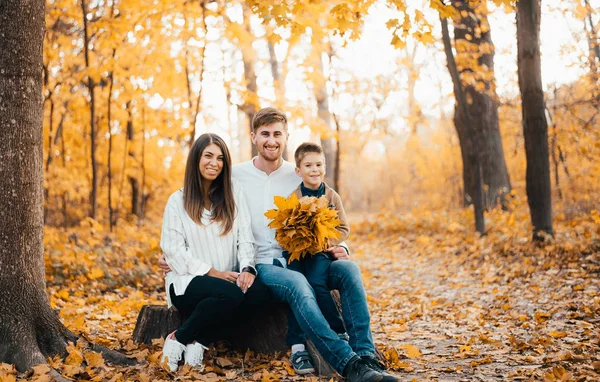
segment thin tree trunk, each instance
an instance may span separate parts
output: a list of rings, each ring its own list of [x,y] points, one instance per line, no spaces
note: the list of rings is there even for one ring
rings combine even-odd
[[[145,151],[146,135],[145,137],[146,129],[146,109],[144,104],[142,111],[142,138],[141,161],[141,173],[142,171],[141,178],[142,178],[141,185],[140,196],[141,194],[140,207],[140,215],[139,224],[144,219],[145,213],[145,201],[146,199],[144,191],[145,189],[146,176],[145,159]]]
[[[593,56],[591,60],[597,59],[600,63],[600,43],[598,42],[598,38],[597,33],[594,27],[592,16],[593,13],[592,8],[588,0],[584,0],[587,13],[587,20],[589,24],[589,28],[590,28],[588,40],[590,45],[590,49],[595,53],[595,59]],[[597,66],[595,64],[593,69],[597,70]],[[585,20],[584,23],[585,25]]]
[[[87,86],[90,94],[90,112],[91,156],[92,180],[90,195],[90,202],[91,206],[90,211],[90,217],[96,219],[98,203],[97,200],[98,180],[96,154],[96,140],[95,117],[95,86],[93,78],[88,73],[88,82]],[[81,6],[83,19],[84,45],[85,66],[88,71],[90,69],[89,38],[88,32],[87,9],[85,0],[81,0]]]
[[[478,3],[466,0],[453,1],[454,6],[459,12],[459,18],[455,19],[454,38],[456,43],[457,59],[461,64],[460,77],[473,76],[476,82],[461,83],[466,97],[469,101],[464,109],[461,105],[456,104],[454,121],[459,137],[464,160],[463,175],[466,205],[469,205],[474,194],[474,169],[470,167],[468,147],[463,145],[468,140],[464,125],[464,112],[468,112],[474,134],[475,144],[481,165],[484,188],[484,208],[489,209],[500,203],[503,207],[507,206],[506,195],[512,190],[505,160],[499,126],[497,97],[495,87],[494,62],[494,47],[491,37],[490,27],[487,18],[487,8],[485,2]]]
[[[285,79],[282,79],[282,74],[280,66],[275,53],[275,47],[272,41],[268,40],[269,60],[272,75],[273,79],[273,84],[275,91],[275,102],[277,106],[281,109],[283,109],[285,104]],[[282,154],[284,160],[288,160],[288,147],[286,146]]]
[[[131,213],[137,217],[141,219],[141,197],[139,188],[139,181],[137,177],[133,176],[127,176],[131,187]],[[128,108],[129,113],[129,117],[127,125],[127,137],[129,149],[127,154],[135,161],[137,161],[135,154],[135,151],[133,147],[133,143],[135,136],[134,128],[133,123],[133,116],[131,108]]]
[[[482,172],[477,150],[475,146],[475,134],[467,108],[467,103],[453,53],[449,35],[447,19],[440,17],[441,21],[444,47],[448,63],[448,67],[453,81],[457,104],[461,107],[464,117],[464,126],[466,134],[468,138],[468,163],[472,166],[474,178],[474,193],[473,198],[475,221],[475,228],[481,235],[485,234],[484,211],[484,199],[482,181]]]
[[[26,2],[3,2],[0,6],[0,77],[0,175],[3,185],[0,189],[0,210],[3,214],[0,235],[3,239],[0,251],[0,363],[16,364],[17,370],[24,371],[37,364],[45,363],[47,357],[65,353],[68,332],[51,308],[45,287],[45,273],[43,251],[43,156],[42,57],[42,50],[44,30],[44,0],[33,0]]]
[[[255,53],[252,48],[252,43],[242,45],[241,50],[244,67],[244,73],[246,84],[246,91],[247,93],[241,108],[248,120],[249,127],[249,131],[252,132],[252,121],[258,109],[257,82],[257,79],[254,67],[256,59],[255,57]],[[248,5],[244,4],[243,7],[244,23],[244,27],[248,36],[252,39],[254,39],[251,28],[251,20],[252,12]],[[251,151],[252,157],[256,156],[258,152],[255,146],[251,142]]]
[[[340,192],[340,183],[341,161],[341,133],[339,120],[336,114],[332,113],[333,118],[335,123],[337,139],[336,140],[335,163],[333,179],[333,183],[336,191]]]
[[[107,125],[109,138],[108,147],[107,161],[108,173],[108,200],[109,218],[109,222],[110,232],[112,232],[114,224],[113,218],[112,195],[112,154],[113,142],[112,127],[111,125],[112,121],[112,117],[111,113],[112,109],[112,93],[114,82],[114,74],[112,71],[109,76],[110,83],[107,104],[108,102],[107,119]],[[115,49],[113,49],[113,59],[115,55]]]
[[[192,128],[190,134],[189,143],[190,150],[195,140],[196,132],[196,126],[202,103],[201,104],[204,87],[203,84],[205,68],[205,56],[206,46],[208,42],[207,37],[207,27],[205,17],[206,17],[205,12],[206,10],[205,1],[201,0],[200,4],[202,12],[202,30],[204,33],[205,42],[200,49],[201,64],[199,77],[200,83],[200,89],[197,96],[196,101],[195,107],[192,112],[193,113],[192,120]],[[189,83],[189,76],[188,79],[188,95],[191,103],[191,90]],[[186,66],[186,75],[188,75],[188,70]],[[187,59],[187,50],[186,52],[186,61]]]
[[[327,90],[327,80],[324,75],[324,66],[321,51],[313,52],[313,62],[316,72],[317,82],[314,87],[314,93],[317,104],[317,110],[318,116],[322,123],[325,132],[321,133],[321,144],[324,154],[327,168],[325,178],[325,182],[337,190],[337,186],[334,179],[335,177],[336,167],[336,139],[332,129],[332,115],[329,109],[329,100]],[[317,50],[317,47],[312,48]]]
[[[557,142],[557,135],[556,131],[557,127],[555,123],[553,115],[557,114],[556,113],[556,107],[558,94],[558,90],[555,86],[554,91],[553,104],[553,111],[551,112],[547,109],[548,114],[553,133],[551,135],[551,150],[550,150],[554,172],[555,183],[559,200],[563,200],[562,191],[560,187],[559,166],[559,162],[557,156],[558,145]]]
[[[522,119],[525,143],[527,165],[526,174],[526,189],[533,228],[533,241],[544,241],[547,235],[553,236],[552,219],[552,208],[548,140],[548,127],[545,112],[545,107],[541,73],[541,63],[539,39],[541,12],[541,0],[519,0],[517,4],[517,17],[518,75],[522,106]]]

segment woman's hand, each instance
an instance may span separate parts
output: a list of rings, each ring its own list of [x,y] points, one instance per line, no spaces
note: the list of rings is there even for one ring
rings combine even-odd
[[[230,271],[224,272],[218,271],[213,268],[211,268],[207,275],[213,277],[222,279],[230,282],[235,283],[239,276],[239,273]]]
[[[249,272],[245,271],[243,272],[242,272],[237,280],[237,284],[244,293],[248,292],[247,291],[252,285],[256,277],[256,276]]]
[[[164,253],[161,253],[161,255],[158,260],[158,264],[159,268],[163,271],[163,275],[165,275],[172,270],[170,268],[166,261],[166,258]]]

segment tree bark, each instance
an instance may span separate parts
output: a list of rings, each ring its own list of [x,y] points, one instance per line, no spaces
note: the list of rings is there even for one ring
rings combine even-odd
[[[465,151],[468,152],[467,157],[467,161],[474,171],[472,172],[474,177],[474,191],[473,200],[475,220],[475,228],[481,235],[485,234],[484,211],[484,196],[483,192],[481,164],[479,158],[477,147],[475,145],[476,140],[475,134],[467,108],[467,101],[463,90],[459,72],[454,57],[449,35],[447,19],[440,17],[441,22],[444,47],[448,66],[454,86],[454,92],[458,106],[462,108],[462,112],[464,116],[464,121],[465,135],[467,143],[464,151],[461,144],[461,152],[463,152],[463,158],[465,158]]]
[[[129,175],[128,178],[131,188],[131,213],[137,217],[141,219],[142,217],[142,196],[140,192],[140,187],[138,178],[134,176]],[[129,147],[128,154],[134,161],[137,161],[133,144],[134,139],[135,135],[133,121],[133,113],[131,109],[131,105],[129,102],[127,108],[128,109],[127,134],[127,146]]]
[[[114,216],[114,212],[112,204],[112,158],[113,138],[111,126],[112,120],[112,94],[114,83],[114,72],[111,71],[109,75],[110,84],[109,86],[107,104],[107,125],[109,140],[107,158],[108,184],[108,200],[109,218],[109,222],[110,232],[114,231],[113,230],[114,222],[113,218]],[[116,50],[114,48],[112,56],[114,60]]]
[[[321,135],[321,144],[325,158],[326,168],[325,182],[335,189],[339,192],[339,185],[335,183],[336,161],[336,139],[332,127],[333,118],[329,108],[329,100],[326,86],[327,82],[324,73],[324,66],[320,49],[313,54],[314,66],[316,72],[317,82],[314,87],[314,93],[317,104],[318,117],[321,121],[325,130]],[[317,50],[317,47],[312,48]]]
[[[252,132],[252,120],[258,109],[257,78],[254,67],[256,59],[255,58],[255,53],[252,49],[253,34],[251,28],[251,20],[252,12],[247,4],[243,4],[244,28],[250,40],[240,48],[241,50],[244,67],[244,75],[246,83],[246,94],[243,105],[240,107],[248,119],[249,131]],[[258,152],[255,146],[251,142],[251,151],[252,157],[256,156]]]
[[[98,180],[96,153],[96,137],[95,114],[95,85],[94,80],[88,73],[87,80],[87,85],[90,95],[90,120],[91,150],[90,152],[91,158],[92,178],[90,194],[90,217],[96,219],[98,203],[97,200]],[[85,0],[81,0],[82,17],[83,21],[84,42],[84,50],[85,66],[88,71],[90,68],[89,45],[88,23],[87,16],[87,9]]]
[[[15,364],[18,370],[24,371],[37,364],[45,363],[46,357],[65,352],[68,332],[50,306],[45,287],[43,248],[43,165],[42,142],[43,136],[42,121],[43,117],[42,98],[42,49],[44,30],[44,0],[33,0],[26,2],[0,2],[0,88],[0,177],[4,185],[0,188],[0,237],[2,241],[0,248],[0,362]]]
[[[196,126],[200,112],[202,103],[202,96],[204,88],[203,85],[203,81],[205,69],[205,56],[206,46],[208,42],[207,36],[206,13],[206,5],[204,0],[200,0],[200,4],[202,16],[201,27],[204,34],[204,44],[200,49],[201,64],[199,76],[200,86],[194,108],[192,107],[191,92],[191,86],[189,78],[189,73],[188,66],[189,66],[187,49],[186,52],[186,77],[188,85],[188,94],[189,104],[192,114],[192,124],[188,144],[189,148],[191,149],[195,140],[196,132]]]
[[[481,164],[484,189],[484,208],[489,209],[494,207],[500,202],[504,208],[506,204],[506,195],[512,190],[505,160],[499,126],[497,97],[495,89],[494,60],[494,46],[492,41],[485,3],[477,4],[468,0],[461,0],[452,2],[460,16],[454,20],[454,35],[458,66],[467,103],[466,109],[457,103],[455,107],[454,121],[461,146],[463,166],[464,202],[466,206],[472,203],[475,190],[475,170],[468,159],[470,155],[465,121],[465,113],[469,114],[476,144],[473,148],[478,149]],[[471,81],[465,81],[465,77],[472,77]]]
[[[273,84],[275,92],[275,102],[279,109],[283,109],[285,104],[285,77],[281,69],[275,53],[275,46],[271,40],[267,39],[269,55],[269,61],[272,75],[273,79]],[[282,156],[284,160],[288,160],[289,156],[287,145],[283,150]]]
[[[597,33],[594,27],[592,16],[593,12],[589,0],[584,0],[585,6],[587,13],[586,17],[589,24],[588,39],[590,50],[594,53],[590,59],[593,64],[592,69],[597,72],[598,68],[595,62],[597,59],[600,64],[600,42],[599,44]],[[584,27],[585,25],[585,19],[584,21]]]
[[[541,0],[520,0],[517,4],[516,18],[517,22],[518,76],[521,95],[522,109],[522,118],[527,165],[526,172],[526,189],[533,228],[533,241],[543,241],[548,235],[553,236],[552,219],[552,206],[548,138],[548,127],[545,112],[545,105],[541,74],[541,63],[539,39],[541,12]]]

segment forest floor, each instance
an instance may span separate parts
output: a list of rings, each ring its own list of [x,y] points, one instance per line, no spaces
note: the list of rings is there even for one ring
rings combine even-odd
[[[350,243],[354,260],[360,265],[368,295],[374,339],[394,374],[406,381],[488,381],[497,380],[600,381],[600,217],[597,212],[574,218],[557,217],[557,238],[540,247],[530,244],[525,213],[522,208],[512,213],[493,212],[488,218],[488,235],[481,237],[470,232],[468,210],[451,214],[407,214],[400,217],[385,213],[353,225]],[[140,308],[147,304],[165,304],[163,277],[156,264],[160,227],[156,225],[123,225],[113,234],[93,221],[87,219],[78,228],[66,230],[47,227],[45,235],[47,281],[51,303],[69,329],[92,341],[104,344],[138,359],[139,365],[128,367],[107,365],[100,355],[87,350],[83,340],[69,347],[69,357],[50,359],[48,364],[72,380],[114,381],[202,380],[207,381],[235,380],[270,381],[316,380],[320,378],[294,376],[286,354],[267,356],[235,353],[222,346],[210,350],[206,356],[206,369],[203,373],[183,368],[175,375],[165,372],[159,362],[162,340],[148,346],[132,343],[132,333]],[[18,375],[10,365],[0,364],[0,382],[22,379],[48,381],[48,366],[40,366],[32,373]]]

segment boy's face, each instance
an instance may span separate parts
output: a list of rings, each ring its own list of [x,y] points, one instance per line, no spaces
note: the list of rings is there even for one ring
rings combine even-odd
[[[271,162],[280,160],[287,143],[288,136],[287,131],[282,122],[277,122],[272,124],[260,126],[255,132],[251,132],[252,143],[256,145],[258,153],[264,160]]]
[[[325,159],[323,154],[317,153],[307,153],[301,161],[300,166],[295,169],[297,175],[301,177],[305,186],[312,189],[317,189],[323,181],[326,170]]]

